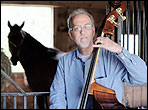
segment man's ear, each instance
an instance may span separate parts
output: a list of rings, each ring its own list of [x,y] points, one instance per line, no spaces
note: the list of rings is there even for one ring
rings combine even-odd
[[[93,36],[95,36],[95,27],[93,27]]]
[[[68,34],[71,40],[73,40],[72,34],[69,30],[68,33]]]

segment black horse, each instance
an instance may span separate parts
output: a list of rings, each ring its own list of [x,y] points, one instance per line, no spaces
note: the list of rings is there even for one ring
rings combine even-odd
[[[22,30],[23,25],[24,27],[24,21],[21,26],[18,26],[16,23],[13,27],[8,20],[8,25],[10,29],[10,32],[8,36],[9,48],[10,51],[12,55],[11,58],[11,63],[12,61],[13,65],[17,65],[17,61],[21,61],[20,62],[25,71],[26,77],[27,75],[27,80],[30,88],[31,88],[33,92],[49,92],[51,84],[55,75],[58,61],[61,56],[65,54],[64,53],[54,48],[48,48],[44,46],[30,35],[26,32]],[[47,100],[47,96],[45,99],[43,96],[39,96],[38,98],[37,96],[37,102],[39,106],[39,109],[48,109],[49,105]]]

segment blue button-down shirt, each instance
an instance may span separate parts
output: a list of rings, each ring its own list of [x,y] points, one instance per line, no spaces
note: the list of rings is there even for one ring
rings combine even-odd
[[[147,67],[145,63],[140,57],[133,54],[130,54],[127,50],[123,48],[122,53],[118,55],[117,54],[101,48],[98,62],[95,75],[95,79],[96,83],[98,83],[115,91],[118,101],[120,102],[122,101],[123,87],[123,81],[136,85],[147,83]],[[84,82],[87,76],[91,59],[91,57],[87,56],[83,61],[82,57],[83,58],[81,54],[79,53],[78,49],[75,49],[62,57],[59,61],[57,68],[57,71],[50,89],[50,108],[53,109],[62,109],[64,108],[73,109],[77,108]]]

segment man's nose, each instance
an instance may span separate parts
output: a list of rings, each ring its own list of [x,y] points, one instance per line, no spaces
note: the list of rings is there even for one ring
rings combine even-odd
[[[81,28],[80,33],[83,34],[85,33],[85,28]]]

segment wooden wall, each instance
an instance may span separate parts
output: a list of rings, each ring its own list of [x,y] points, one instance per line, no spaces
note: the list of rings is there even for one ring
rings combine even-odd
[[[123,99],[122,103],[127,106],[133,108],[139,107],[144,106],[142,107],[147,107],[147,85],[137,86],[130,86],[126,85],[128,86],[124,86],[123,91]]]

